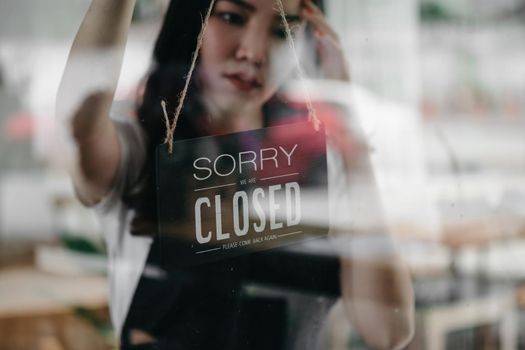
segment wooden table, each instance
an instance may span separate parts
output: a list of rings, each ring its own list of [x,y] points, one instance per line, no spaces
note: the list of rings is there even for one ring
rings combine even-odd
[[[113,346],[97,331],[93,324],[84,317],[79,316],[78,310],[84,310],[98,319],[108,322],[107,280],[101,276],[64,277],[41,272],[30,267],[0,270],[0,349],[21,350],[88,350],[109,349]]]

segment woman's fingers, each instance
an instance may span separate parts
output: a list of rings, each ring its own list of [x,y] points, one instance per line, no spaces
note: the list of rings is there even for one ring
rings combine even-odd
[[[338,35],[328,22],[319,8],[310,0],[304,0],[302,15],[305,20],[313,27],[316,40],[316,47],[319,55],[321,67],[324,74],[325,78],[346,81],[350,80],[349,70],[347,66],[342,47],[340,43]]]
[[[325,78],[344,81],[350,81],[350,76],[348,67],[340,43],[330,35],[316,35],[316,48],[320,58],[321,68]]]
[[[317,34],[322,35],[329,35],[335,38],[338,38],[337,34],[326,20],[325,16],[317,6],[310,0],[305,0],[303,3],[303,11],[302,15],[314,28]]]

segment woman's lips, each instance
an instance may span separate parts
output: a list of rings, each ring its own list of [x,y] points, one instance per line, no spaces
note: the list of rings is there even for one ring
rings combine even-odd
[[[229,75],[225,75],[225,78],[232,83],[233,86],[239,90],[245,92],[250,92],[261,88],[262,84],[257,81],[257,79],[245,77],[241,76],[243,75],[235,74],[227,74]]]

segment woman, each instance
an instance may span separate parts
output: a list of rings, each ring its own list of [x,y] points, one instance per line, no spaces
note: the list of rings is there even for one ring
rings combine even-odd
[[[102,220],[108,248],[112,319],[123,348],[155,347],[181,349],[237,348],[274,349],[286,345],[290,348],[315,348],[317,328],[300,327],[284,336],[283,310],[287,309],[286,298],[243,298],[242,280],[266,262],[270,267],[280,253],[269,253],[259,258],[229,259],[192,270],[179,270],[166,276],[158,270],[160,241],[154,238],[157,225],[155,149],[165,139],[166,131],[161,98],[174,110],[188,73],[202,22],[210,5],[210,0],[172,1],[155,47],[153,66],[137,109],[138,122],[111,120],[109,116],[135,0],[93,0],[72,47],[57,99],[58,116],[74,146],[70,160],[72,176],[78,196],[84,204],[95,206]],[[256,129],[271,125],[272,111],[290,108],[275,95],[279,86],[295,67],[287,41],[286,28],[277,9],[280,0],[217,0],[204,32],[197,66],[175,134],[176,140]],[[409,279],[393,251],[378,259],[364,262],[354,259],[343,251],[331,273],[336,275],[330,281],[342,295],[345,307],[352,315],[356,327],[371,346],[378,348],[400,348],[407,342],[412,331],[412,298]],[[319,68],[326,78],[348,81],[348,74],[336,35],[319,10],[310,0],[282,0],[284,14],[292,29],[306,22],[313,31]],[[260,322],[268,321],[264,327],[254,327],[252,313],[257,313]],[[299,339],[306,330],[314,333],[306,343]],[[248,261],[254,269],[240,269]],[[309,317],[315,318],[318,309],[313,308]],[[267,334],[257,338],[256,333]]]

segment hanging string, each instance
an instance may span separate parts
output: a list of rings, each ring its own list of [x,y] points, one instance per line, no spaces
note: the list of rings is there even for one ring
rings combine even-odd
[[[171,129],[169,117],[167,110],[167,105],[166,101],[162,99],[161,102],[161,106],[163,111],[166,129],[167,130],[167,134],[165,139],[164,142],[165,144],[168,140],[168,134],[170,129]]]
[[[201,30],[198,36],[196,49],[193,54],[190,68],[186,78],[184,87],[179,96],[178,104],[174,116],[173,120],[170,124],[169,116],[166,107],[166,102],[161,99],[161,105],[165,120],[167,131],[164,143],[168,145],[168,153],[171,154],[173,150],[173,146],[174,134],[184,103],[195,68],[198,57],[203,41],[203,37],[216,1],[217,0],[211,0],[205,19],[203,21]],[[287,21],[282,0],[276,0],[278,7],[278,11],[283,23],[288,41],[291,47],[301,84],[306,96],[306,103],[308,111],[309,121],[312,122],[314,128],[317,132],[319,130],[320,122],[312,102],[311,97],[307,88],[306,83],[305,75],[298,56],[289,23]]]
[[[293,38],[290,26],[287,20],[283,5],[282,0],[276,0],[278,8],[279,13],[281,17],[282,22],[285,28],[286,35],[292,51],[297,69],[302,88],[305,94],[307,108],[308,110],[309,121],[312,122],[314,128],[317,132],[321,124],[314,107],[307,87],[306,82],[305,74],[299,59]]]
[[[215,4],[216,0],[211,0],[205,19],[203,20],[202,27],[197,39],[197,44],[196,49],[193,54],[190,68],[186,78],[185,84],[183,89],[179,96],[179,99],[172,123],[170,125],[168,116],[165,108],[166,104],[166,101],[161,101],[161,103],[165,117],[167,121],[168,128],[166,137],[164,143],[168,143],[168,153],[171,154],[173,150],[173,144],[174,134],[179,117],[182,110],[196,64],[202,44],[205,31],[209,21],[210,16]]]

